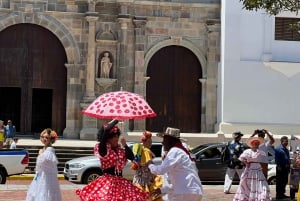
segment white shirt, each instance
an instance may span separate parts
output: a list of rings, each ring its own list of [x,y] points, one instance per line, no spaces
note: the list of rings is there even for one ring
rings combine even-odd
[[[267,158],[266,156],[265,159],[263,163],[268,163],[268,147],[270,146],[270,142],[268,139],[267,141],[261,144],[258,149],[262,151],[266,154]]]
[[[15,141],[13,141],[10,146],[10,149],[16,149],[16,145]]]
[[[203,193],[202,186],[195,163],[190,159],[188,154],[181,149],[176,147],[172,147],[169,151],[166,156],[161,165],[157,165],[151,164],[149,166],[150,171],[154,174],[159,175],[163,175],[168,172],[168,181],[172,184],[161,188],[162,193],[164,194],[171,190],[167,186],[171,187],[174,194],[195,194],[202,195]]]

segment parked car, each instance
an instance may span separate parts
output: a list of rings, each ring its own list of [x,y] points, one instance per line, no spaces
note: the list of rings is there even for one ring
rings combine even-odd
[[[87,184],[94,180],[99,176],[103,174],[101,170],[101,168],[100,159],[93,155],[91,156],[81,157],[70,160],[65,163],[64,172],[64,178],[69,181],[76,183]],[[161,162],[161,156],[162,144],[160,143],[153,142],[151,149],[153,153],[157,156],[153,160],[154,164],[160,164]],[[127,164],[124,168],[123,171],[123,177],[132,180],[133,176],[135,172],[131,169],[131,163],[129,160]],[[128,143],[129,148],[130,147],[131,149],[134,143]]]
[[[276,183],[276,164],[269,164],[268,167],[268,176],[267,180],[270,185],[275,185]]]
[[[6,178],[9,176],[13,175],[22,174],[29,163],[29,154],[27,150],[23,149],[3,149],[1,150],[0,151],[0,184],[5,184],[6,182]]]
[[[197,147],[192,150],[192,152],[196,158],[196,165],[198,169],[198,174],[202,182],[224,182],[225,175],[227,167],[227,162],[223,160],[222,154],[224,149],[225,149],[226,143],[210,143],[208,144],[204,144]],[[273,167],[274,165],[268,167],[272,174],[269,175],[269,171],[267,180],[274,181],[274,177]],[[274,158],[275,156],[271,149],[268,154],[269,162],[270,164],[274,163]],[[239,180],[237,174],[234,178],[234,183],[237,183]],[[245,146],[246,148],[250,148],[246,145]],[[276,170],[275,172],[275,177],[276,175]]]
[[[206,182],[224,182],[224,179],[227,167],[227,163],[222,160],[221,152],[225,149],[226,143],[210,143],[208,144],[204,144],[194,148],[192,152],[196,159],[196,165],[198,169],[198,173],[201,181]],[[100,175],[102,175],[100,162],[98,158],[94,156],[87,156],[70,160],[65,163],[64,174],[65,179],[72,182],[77,183],[81,183],[86,184],[96,179]],[[152,144],[151,150],[155,153],[156,156],[153,160],[155,164],[161,164],[161,154],[162,144],[156,142]],[[130,163],[129,161],[123,170],[123,176],[126,178],[131,180],[133,178],[134,172],[130,167]],[[275,182],[276,168],[275,169],[275,177],[273,166],[270,166],[269,169],[270,174],[268,177],[268,181]],[[269,155],[269,160],[270,162],[274,161],[274,156],[270,150]],[[236,184],[239,180],[239,178],[237,176],[233,179]],[[133,143],[129,143],[129,147],[133,148],[132,147]]]

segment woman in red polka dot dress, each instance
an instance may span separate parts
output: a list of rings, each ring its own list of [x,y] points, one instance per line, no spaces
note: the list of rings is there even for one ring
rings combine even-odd
[[[126,164],[128,159],[133,160],[134,156],[130,148],[126,144],[126,140],[122,137],[121,142],[122,147],[120,147],[118,143],[120,134],[121,134],[120,129],[115,125],[119,122],[117,120],[113,120],[107,124],[103,125],[98,134],[98,139],[99,143],[96,144],[94,148],[94,154],[100,159],[103,175],[97,178],[97,179],[81,189],[76,189],[76,194],[80,197],[82,201],[145,201],[149,200],[149,193],[141,190],[132,184],[132,182],[122,177],[122,170]]]

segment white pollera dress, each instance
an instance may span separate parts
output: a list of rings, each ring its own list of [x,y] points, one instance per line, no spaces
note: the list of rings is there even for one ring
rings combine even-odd
[[[241,176],[239,186],[235,195],[233,201],[271,201],[272,199],[270,192],[270,189],[267,182],[265,177],[262,171],[262,168],[260,164],[261,162],[265,162],[266,155],[263,151],[259,150],[258,149],[255,153],[252,149],[247,149],[240,155],[239,160],[244,161],[242,162],[246,162],[250,165],[247,165],[244,171]]]
[[[36,173],[34,178],[28,190],[26,198],[26,201],[60,201],[62,200],[60,188],[57,176],[58,172],[57,167],[58,161],[53,147],[48,147],[44,152],[37,157],[36,168]]]

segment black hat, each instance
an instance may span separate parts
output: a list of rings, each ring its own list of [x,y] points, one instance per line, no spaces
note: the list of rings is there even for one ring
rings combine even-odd
[[[241,137],[244,135],[245,134],[243,134],[239,131],[237,131],[232,134],[234,138]]]
[[[119,136],[121,133],[119,129],[116,125],[118,122],[118,120],[114,119],[112,121],[108,122],[109,123],[103,125],[98,131],[97,137],[98,141],[102,142],[106,141],[106,139],[115,136],[113,135],[109,135],[109,134],[114,127],[116,127],[116,130],[117,129],[115,133]]]

